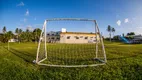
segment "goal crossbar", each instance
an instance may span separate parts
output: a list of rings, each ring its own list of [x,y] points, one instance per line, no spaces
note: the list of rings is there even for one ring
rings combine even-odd
[[[54,18],[52,19],[46,19],[46,21],[97,21],[92,19],[79,18]]]

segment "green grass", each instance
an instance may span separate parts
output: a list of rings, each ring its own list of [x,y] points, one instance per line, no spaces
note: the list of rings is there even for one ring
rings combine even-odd
[[[0,80],[91,80],[100,80],[104,79],[123,80],[142,80],[142,44],[132,44],[134,45],[129,44],[117,43],[113,43],[105,42],[106,53],[108,62],[107,63],[106,65],[94,67],[78,68],[59,68],[51,67],[39,66],[31,62],[35,59],[36,55],[37,44],[33,43],[20,43],[22,44],[14,43],[10,43],[10,49],[8,52],[7,48],[7,44],[1,44],[0,42]],[[54,50],[50,49],[51,50],[57,52],[56,49],[61,46],[58,45],[53,45],[52,47],[54,46]],[[84,52],[83,49],[82,52]]]

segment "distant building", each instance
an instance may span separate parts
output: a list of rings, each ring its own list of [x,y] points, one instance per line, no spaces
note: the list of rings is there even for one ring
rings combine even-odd
[[[99,42],[99,36],[96,37],[96,34],[95,33],[83,33],[83,32],[62,32],[60,33],[60,43],[96,43],[97,42],[97,39],[98,39]],[[98,38],[96,39],[96,38]],[[97,34],[98,35],[98,34]]]
[[[18,42],[18,39],[10,39],[9,42]]]
[[[142,35],[134,35],[132,41],[132,43],[142,43]]]
[[[134,37],[133,35],[134,39],[138,39],[142,40],[142,35],[134,35]]]
[[[47,38],[46,38],[48,43],[59,43],[60,39],[60,31],[56,32],[52,31],[47,33]]]
[[[97,43],[95,42],[99,41],[99,35],[98,34],[94,33],[90,33],[80,32],[67,32],[66,29],[63,28],[62,31],[54,32],[52,31],[47,33],[47,42],[50,43]],[[95,36],[97,35],[97,37]]]

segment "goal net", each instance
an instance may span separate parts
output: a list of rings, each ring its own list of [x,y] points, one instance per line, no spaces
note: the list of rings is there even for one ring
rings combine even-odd
[[[100,33],[99,28],[97,24],[96,20],[86,19],[75,19],[57,18],[55,19],[51,19],[45,20],[40,37],[37,50],[36,63],[39,65],[43,65],[57,67],[81,67],[94,66],[103,65],[107,62],[104,45],[102,36]]]

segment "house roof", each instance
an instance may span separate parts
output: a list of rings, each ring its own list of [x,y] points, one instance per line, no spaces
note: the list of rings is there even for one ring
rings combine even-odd
[[[92,33],[80,32],[62,32],[59,34],[81,34],[92,35],[96,35],[96,33]]]

